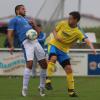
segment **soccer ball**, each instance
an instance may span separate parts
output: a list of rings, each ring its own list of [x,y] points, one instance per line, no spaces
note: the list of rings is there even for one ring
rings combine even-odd
[[[26,37],[31,40],[35,40],[36,39],[38,35],[36,31],[33,29],[31,29],[26,32]]]

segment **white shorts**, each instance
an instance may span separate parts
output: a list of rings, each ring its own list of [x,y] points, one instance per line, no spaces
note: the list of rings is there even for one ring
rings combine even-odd
[[[27,39],[25,40],[24,40],[22,44],[23,46],[24,56],[26,61],[34,60],[34,55],[35,55],[38,61],[39,61],[46,58],[45,55],[45,53],[42,47],[39,43],[38,40],[36,40],[32,41]]]

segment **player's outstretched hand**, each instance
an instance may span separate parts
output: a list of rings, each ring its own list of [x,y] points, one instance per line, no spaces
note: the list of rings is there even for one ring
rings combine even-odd
[[[97,53],[95,49],[93,49],[94,56],[95,55],[97,55]]]

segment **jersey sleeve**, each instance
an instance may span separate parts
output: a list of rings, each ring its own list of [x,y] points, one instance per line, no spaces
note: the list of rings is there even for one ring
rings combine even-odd
[[[88,37],[84,32],[84,36],[86,40]]]
[[[55,29],[57,32],[61,29],[64,24],[64,21],[60,21],[62,22],[58,22],[56,25]]]
[[[16,19],[14,19],[10,20],[10,22],[8,24],[8,30],[15,30]]]
[[[40,32],[39,36],[38,37],[38,41],[40,42],[44,42],[46,38],[46,34],[44,32]]]

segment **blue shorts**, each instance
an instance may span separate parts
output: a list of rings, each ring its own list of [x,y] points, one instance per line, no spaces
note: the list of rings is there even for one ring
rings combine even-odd
[[[70,60],[70,56],[66,53],[60,50],[56,47],[52,45],[49,45],[48,48],[49,60],[51,56],[52,55],[56,55],[57,57],[57,59],[60,64],[64,61],[66,60]]]

